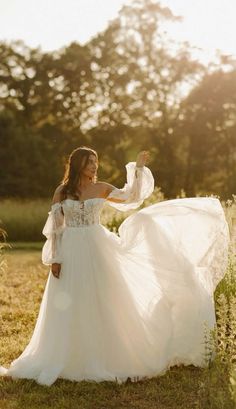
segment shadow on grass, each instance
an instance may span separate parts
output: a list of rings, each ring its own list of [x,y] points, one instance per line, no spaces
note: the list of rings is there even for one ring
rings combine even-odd
[[[221,367],[221,372],[213,366],[211,369],[201,369],[193,366],[183,367],[185,366],[171,368],[165,375],[134,383],[129,382],[120,385],[114,382],[105,381],[100,383],[83,381],[79,382],[73,382],[62,379],[58,379],[52,386],[42,386],[31,380],[13,380],[10,378],[3,378],[0,380],[1,392],[0,409],[11,409],[70,409],[74,408],[89,409],[189,409],[234,409],[234,405],[231,400],[230,393],[228,389],[227,375]]]

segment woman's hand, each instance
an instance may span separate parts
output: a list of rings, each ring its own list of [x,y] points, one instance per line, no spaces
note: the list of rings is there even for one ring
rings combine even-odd
[[[51,266],[51,271],[54,276],[54,277],[59,278],[61,269],[61,264],[57,263],[53,263]]]
[[[149,152],[144,150],[145,151],[142,151],[137,155],[136,164],[137,167],[145,166],[146,162],[150,159]]]

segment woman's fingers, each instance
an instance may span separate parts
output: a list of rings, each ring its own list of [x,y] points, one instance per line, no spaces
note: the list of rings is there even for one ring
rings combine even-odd
[[[51,271],[54,276],[54,277],[59,278],[60,275],[61,265],[57,263],[53,263],[55,264],[52,264]]]
[[[54,277],[59,278],[59,273],[53,270],[52,269],[52,273]]]
[[[149,151],[146,151],[144,150],[142,151],[138,154],[137,159],[136,161],[138,166],[144,166],[146,162],[150,159],[150,155]]]
[[[54,272],[52,272],[54,276],[54,277],[59,278],[59,272],[52,271]]]

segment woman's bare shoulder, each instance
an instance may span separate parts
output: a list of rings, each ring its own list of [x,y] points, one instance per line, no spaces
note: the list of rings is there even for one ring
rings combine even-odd
[[[116,189],[114,188],[116,187],[111,184],[107,182],[100,181],[96,183],[99,189],[100,193],[102,197],[106,198],[113,189]]]
[[[63,184],[59,184],[61,185],[57,186],[54,192],[54,194],[52,200],[52,204],[54,204],[60,202],[62,199],[62,193],[64,185]]]

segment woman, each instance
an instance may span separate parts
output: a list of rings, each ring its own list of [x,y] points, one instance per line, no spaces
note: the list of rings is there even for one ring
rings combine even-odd
[[[129,377],[134,380],[162,374],[171,366],[179,364],[205,366],[204,346],[205,332],[215,328],[215,317],[213,293],[226,268],[228,240],[228,228],[220,202],[214,198],[195,198],[168,200],[144,208],[127,217],[119,227],[119,235],[111,232],[100,223],[100,213],[105,203],[123,211],[137,208],[154,190],[154,181],[151,171],[146,165],[149,155],[147,151],[140,152],[136,162],[126,164],[127,182],[121,190],[108,183],[97,181],[98,157],[95,151],[87,147],[78,147],[70,156],[63,180],[55,192],[51,208],[43,232],[47,238],[42,251],[42,263],[51,266],[32,339],[20,356],[12,362],[9,369],[1,367],[1,374],[18,378],[35,379],[39,384],[52,385],[57,378],[95,381],[112,380],[122,383]]]

